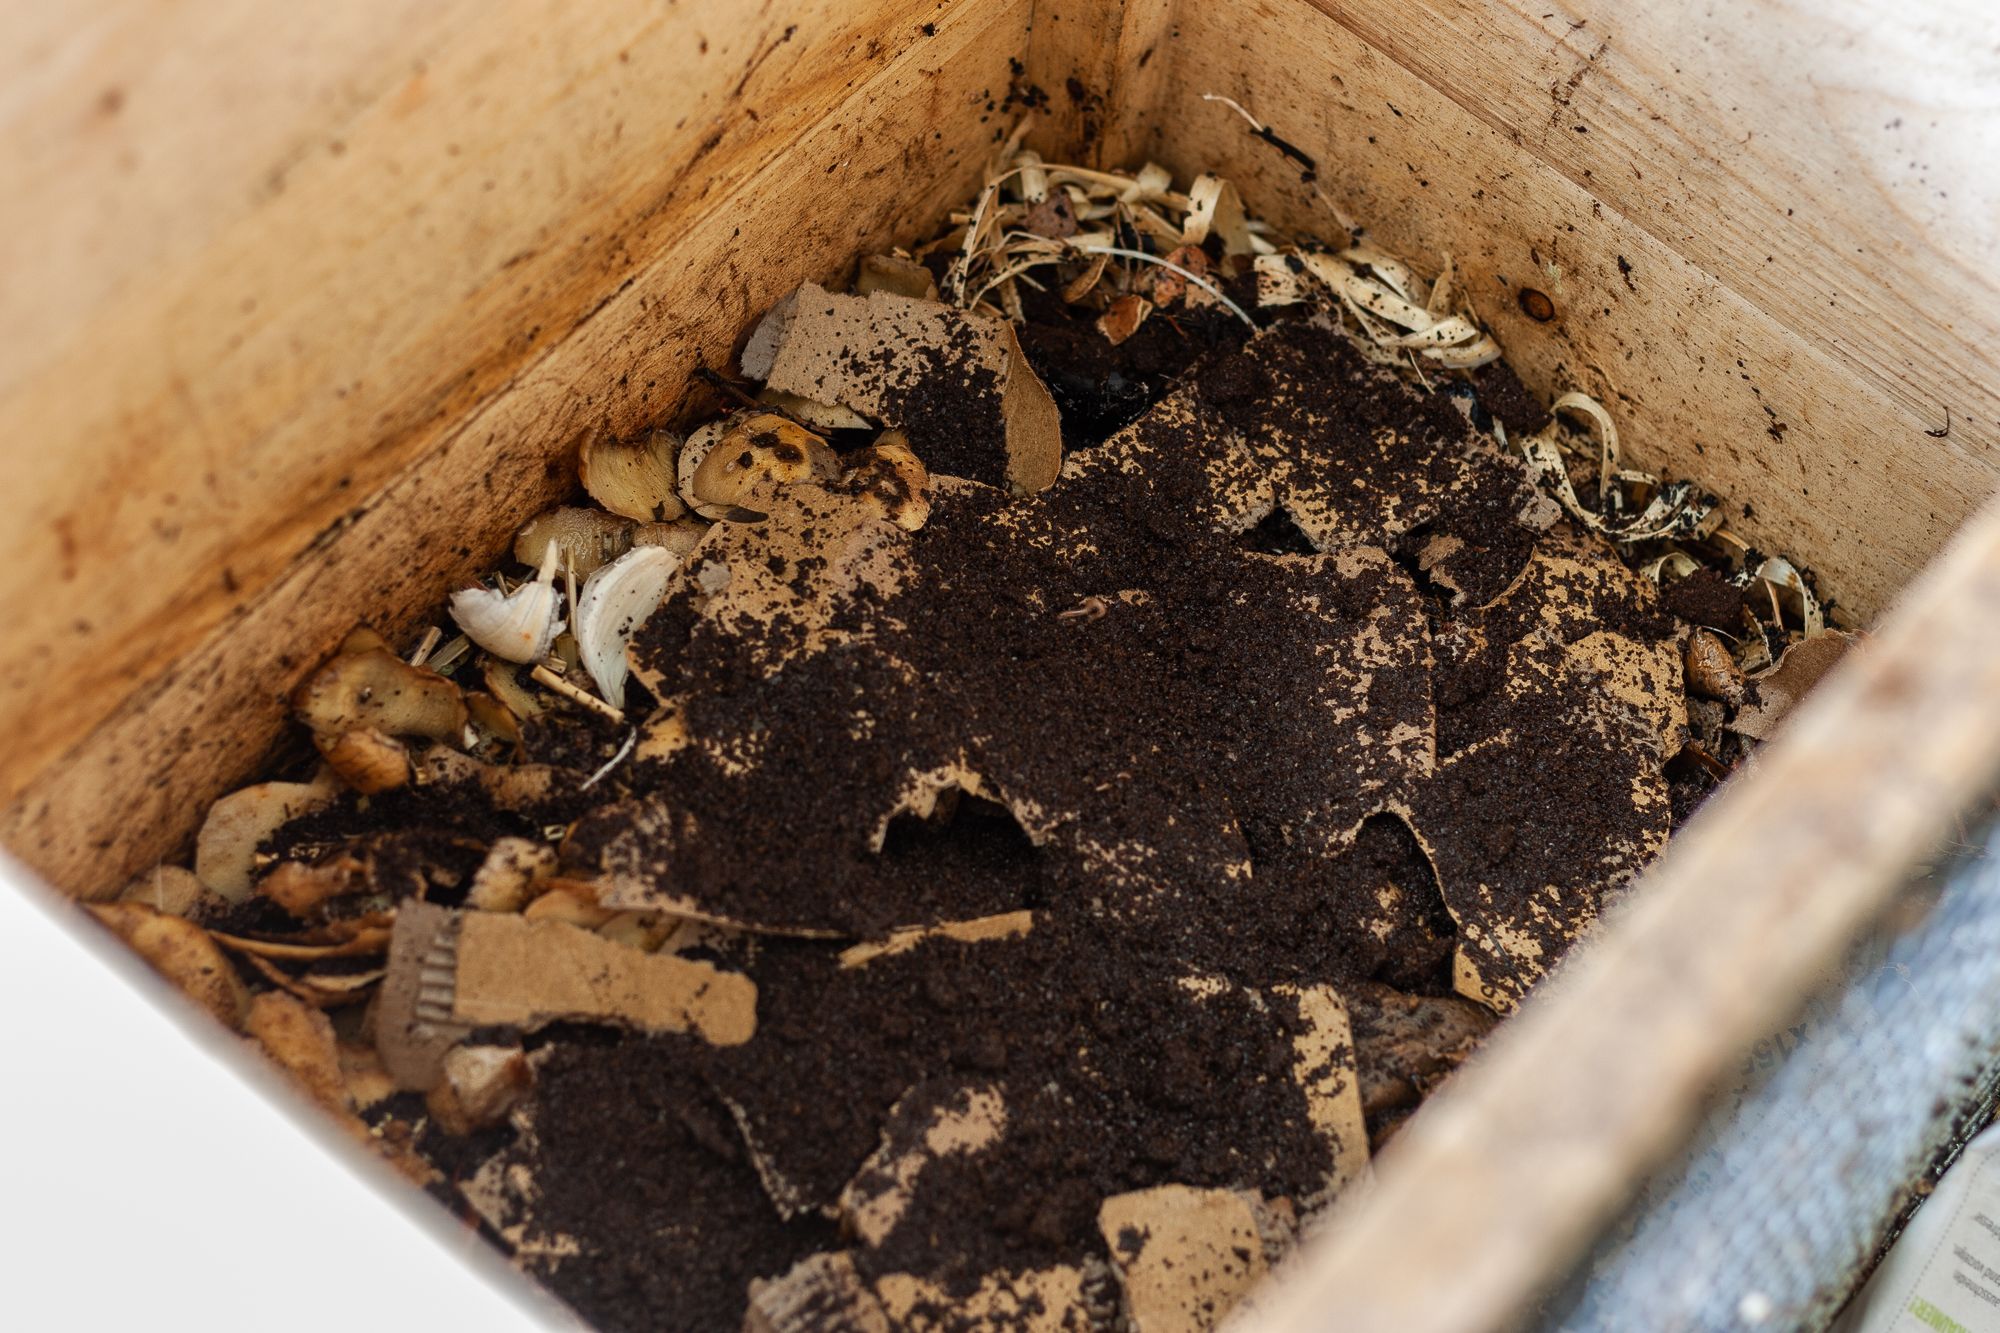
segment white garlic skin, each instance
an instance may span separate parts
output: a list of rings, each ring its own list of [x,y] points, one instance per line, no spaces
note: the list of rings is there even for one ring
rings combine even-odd
[[[509,661],[524,663],[537,662],[545,658],[566,624],[556,616],[561,602],[552,581],[559,551],[556,543],[548,543],[538,578],[503,597],[499,592],[484,587],[460,590],[451,596],[450,611],[453,618],[470,639],[490,653]]]
[[[594,573],[585,583],[578,600],[576,638],[583,666],[597,686],[601,697],[614,708],[624,708],[624,689],[629,670],[625,649],[633,634],[659,606],[682,562],[678,556],[661,547],[640,547]]]

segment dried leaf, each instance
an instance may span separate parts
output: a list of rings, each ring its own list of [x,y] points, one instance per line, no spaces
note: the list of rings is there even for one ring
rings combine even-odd
[[[863,257],[854,290],[859,296],[880,290],[911,299],[934,301],[938,300],[938,288],[930,270],[921,263],[880,254]]]
[[[384,648],[337,656],[295,689],[289,701],[301,720],[318,735],[329,736],[370,728],[391,736],[415,735],[436,739],[458,739],[468,719],[458,685],[430,670],[409,665]]]
[[[1743,702],[1745,693],[1744,676],[1728,649],[1716,635],[1705,629],[1697,628],[1690,634],[1685,653],[1685,679],[1689,691],[1702,697],[1737,706]]]
[[[226,905],[223,899],[208,889],[192,871],[182,867],[162,864],[149,871],[142,872],[126,885],[118,896],[118,901],[148,906],[163,914],[184,918]]]
[[[371,795],[406,785],[410,778],[410,759],[406,747],[386,733],[373,727],[362,727],[333,736],[315,735],[315,743],[328,764],[352,788],[363,795]]]
[[[579,459],[580,480],[590,495],[610,513],[640,522],[664,522],[679,518],[687,509],[678,494],[678,457],[681,441],[666,429],[655,429],[640,439],[618,442],[593,438],[584,446]]]
[[[323,1012],[280,990],[259,994],[251,1004],[244,1029],[293,1079],[307,1095],[327,1109],[344,1114],[353,1111],[341,1067],[332,1023]]]
[[[327,901],[359,890],[357,877],[364,868],[361,863],[343,851],[317,864],[308,865],[295,861],[284,861],[271,868],[258,883],[256,892],[302,920],[312,918]]]
[[[593,509],[564,506],[543,513],[530,520],[517,534],[513,550],[518,563],[551,574],[568,571],[581,578],[630,549],[635,524],[631,519]],[[557,552],[552,566],[549,562],[549,549],[553,546]],[[684,448],[680,467],[686,467]],[[512,657],[508,660],[523,661],[532,659]]]
[[[513,912],[521,910],[536,893],[538,884],[554,875],[558,862],[554,848],[519,837],[501,837],[491,844],[484,862],[475,873],[465,901],[467,908],[486,911]]]

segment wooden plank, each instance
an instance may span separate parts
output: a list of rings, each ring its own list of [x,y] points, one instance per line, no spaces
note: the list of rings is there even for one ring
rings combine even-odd
[[[1762,751],[1756,778],[1722,792],[1691,821],[1635,889],[1628,912],[1571,959],[1382,1153],[1374,1190],[1306,1248],[1249,1321],[1258,1333],[1394,1328],[1414,1333],[1484,1333],[1504,1325],[1542,1285],[1560,1275],[1616,1213],[1648,1170],[1678,1144],[1733,1059],[1786,1014],[1895,892],[1901,872],[1991,780],[2000,744],[2000,503],[1985,508],[1886,618],[1874,644],[1842,661]]]
[[[1136,156],[1144,158],[1153,139],[1153,118],[1165,79],[1177,0],[1057,0],[1039,4],[1034,12],[1022,89],[1040,91],[1047,99],[1037,111],[1037,125],[1025,143],[1048,159],[1090,167],[1119,166]]]
[[[1028,0],[941,12],[932,35],[904,50],[784,148],[764,144],[768,165],[714,176],[706,202],[647,264],[631,268],[618,291],[478,405],[456,410],[425,451],[324,531],[311,551],[260,591],[245,587],[194,650],[140,687],[58,765],[43,773],[0,814],[0,839],[39,872],[71,893],[109,893],[128,872],[180,847],[212,798],[254,769],[284,724],[280,696],[361,617],[399,635],[437,607],[441,591],[499,560],[522,519],[566,494],[573,483],[567,456],[594,426],[621,432],[676,415],[687,399],[687,377],[697,364],[724,365],[756,316],[799,281],[842,281],[858,252],[910,241],[977,185],[993,126],[981,92],[1006,87],[1008,64],[1025,49]]]
[[[1604,172],[1580,184],[1548,161],[1534,136],[1517,136],[1459,105],[1346,29],[1294,0],[1256,0],[1237,6],[1185,6],[1177,12],[1172,67],[1157,120],[1163,132],[1157,155],[1182,177],[1224,162],[1245,195],[1282,226],[1335,230],[1292,164],[1253,137],[1232,111],[1200,99],[1205,91],[1233,96],[1317,160],[1321,185],[1391,250],[1434,269],[1445,250],[1457,256],[1477,307],[1528,382],[1546,397],[1574,388],[1597,395],[1614,412],[1633,463],[1699,478],[1726,498],[1732,527],[1767,550],[1789,552],[1814,570],[1843,624],[1865,623],[1921,566],[1994,485],[1994,455],[1973,440],[1981,424],[1938,442],[1923,433],[1942,426],[1941,410],[1856,369],[1841,348],[1794,331],[1714,273],[1628,215],[1593,192]],[[1968,321],[1958,333],[1906,324],[1899,335],[1908,355],[1974,332]],[[1558,320],[1540,325],[1522,311],[1516,295],[1529,284],[1555,298]],[[1442,35],[1494,72],[1539,67]],[[1985,328],[2000,329],[2000,314],[1988,307]],[[1953,421],[1975,406],[1962,396]]]
[[[2000,440],[2000,280],[1995,277],[2000,245],[1991,221],[2000,190],[1989,163],[2000,114],[1992,95],[1992,52],[2000,45],[2000,12],[1941,0],[1855,0],[1832,4],[1763,0],[1717,8],[1528,0],[1417,0],[1312,0],[1316,7],[1683,255],[1935,428],[1951,405],[1960,448],[1984,454]]]
[[[953,28],[1011,7],[994,0],[891,0],[866,8],[814,0],[773,8],[520,0],[475,7],[369,7],[333,20],[322,50],[317,12],[100,0],[73,38],[21,18],[3,31],[21,44],[0,66],[46,70],[8,91],[0,131],[11,195],[10,271],[50,259],[55,279],[9,278],[7,309],[24,308],[0,383],[0,434],[12,442],[10,492],[20,520],[0,530],[0,554],[11,574],[0,600],[0,799],[9,798],[136,688],[271,588],[317,538],[464,424],[467,414],[544,360],[552,343],[593,318],[725,199],[873,80],[905,68],[903,91],[955,126],[950,139],[905,118],[892,145],[850,122],[882,176],[857,196],[939,171],[938,148],[966,151],[991,132],[958,133],[975,86],[917,71]],[[725,318],[738,311],[750,279],[724,266],[700,301]],[[773,200],[796,216],[760,222],[775,230],[819,210],[825,191]],[[77,313],[41,312],[75,282]],[[1006,47],[1025,50],[1025,20]],[[268,64],[269,79],[233,73]]]

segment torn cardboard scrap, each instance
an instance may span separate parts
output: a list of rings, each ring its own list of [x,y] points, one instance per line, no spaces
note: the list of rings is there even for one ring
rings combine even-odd
[[[931,927],[910,927],[893,931],[883,940],[866,942],[849,947],[839,955],[840,967],[848,969],[862,967],[876,959],[905,953],[930,938],[944,938],[968,943],[999,939],[1011,939],[1027,934],[1033,927],[1034,913],[1028,909],[960,922],[950,922]]]
[[[1800,699],[1855,645],[1868,637],[1864,634],[1851,634],[1829,629],[1820,635],[1788,646],[1777,664],[1749,679],[1755,687],[1754,701],[1743,708],[1729,725],[1732,731],[1760,740],[1768,738]]]
[[[426,1092],[438,1085],[446,1052],[476,1026],[508,1025],[529,1031],[559,1020],[614,1023],[651,1033],[690,1032],[716,1045],[741,1045],[755,1032],[756,986],[748,977],[669,954],[648,954],[556,920],[530,922],[516,915],[482,912],[462,913],[411,901],[400,909],[377,1021],[378,1042],[386,1065],[402,1087]]]
[[[856,1270],[851,1255],[845,1250],[812,1255],[800,1261],[780,1278],[752,1280],[743,1333],[891,1333],[890,1321],[875,1294]]]
[[[831,294],[806,283],[772,309],[754,332],[740,359],[745,374],[778,390],[822,402],[840,403],[902,430],[932,473],[966,476],[1022,494],[1044,489],[1056,479],[1062,458],[1059,415],[1049,392],[1029,367],[1010,324],[968,314],[941,304],[876,290],[865,296]]]
[[[976,1153],[1000,1141],[1007,1127],[1007,1110],[998,1085],[961,1088],[941,1098],[936,1087],[912,1089],[891,1110],[881,1144],[840,1195],[839,1210],[847,1230],[873,1248],[887,1238],[912,1202],[918,1178],[929,1164],[945,1156]]]
[[[1265,1248],[1251,1194],[1173,1184],[1104,1199],[1097,1222],[1124,1290],[1133,1333],[1208,1333],[1267,1270]]]
[[[987,1274],[969,1297],[955,1298],[944,1286],[911,1274],[889,1274],[878,1279],[874,1288],[892,1328],[901,1333],[1088,1333],[1092,1326],[1084,1295],[1082,1271],[1072,1266],[1061,1265],[1045,1269]]]

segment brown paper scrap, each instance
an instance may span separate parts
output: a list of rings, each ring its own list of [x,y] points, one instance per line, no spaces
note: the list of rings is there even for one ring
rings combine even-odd
[[[1208,1333],[1264,1274],[1267,1267],[1262,1238],[1250,1197],[1235,1191],[1171,1184],[1105,1199],[1100,1208],[1099,1227],[1124,1290],[1133,1333]]]
[[[1750,678],[1756,689],[1756,702],[1743,708],[1728,726],[1739,733],[1760,740],[1771,736],[1785,716],[1854,645],[1868,636],[1861,634],[1849,634],[1829,629],[1819,636],[1790,645],[1775,666]]]

